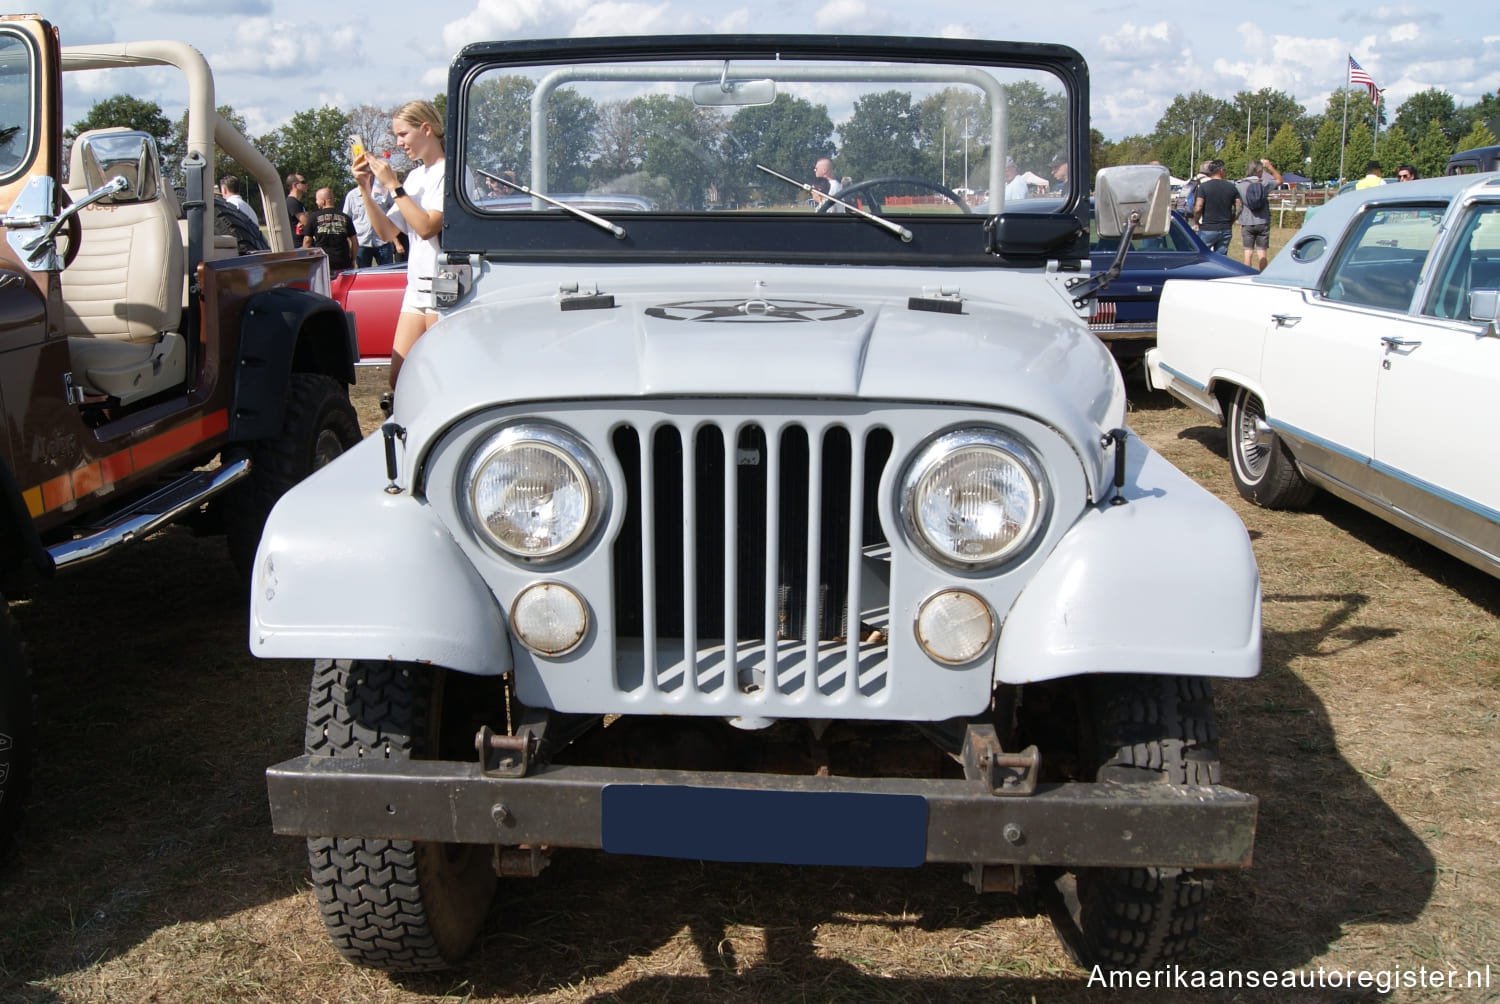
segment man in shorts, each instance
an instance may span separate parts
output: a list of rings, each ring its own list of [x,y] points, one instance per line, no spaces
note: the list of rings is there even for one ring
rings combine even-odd
[[[1252,256],[1257,257],[1254,266],[1263,271],[1267,265],[1271,214],[1269,199],[1271,191],[1282,182],[1282,175],[1267,158],[1249,162],[1246,176],[1237,182],[1240,209],[1238,220],[1241,229],[1244,265],[1252,266]],[[1262,186],[1261,196],[1258,200],[1249,198],[1254,185]],[[1251,203],[1259,201],[1259,205],[1253,209]]]
[[[1236,186],[1224,179],[1225,167],[1222,161],[1215,159],[1209,163],[1207,173],[1209,177],[1199,185],[1194,201],[1193,218],[1198,228],[1200,238],[1214,252],[1227,255],[1234,222],[1240,206],[1240,197]]]

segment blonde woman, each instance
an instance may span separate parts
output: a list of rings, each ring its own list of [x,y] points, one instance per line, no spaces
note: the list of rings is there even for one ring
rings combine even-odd
[[[444,190],[444,124],[430,101],[409,101],[396,112],[391,126],[398,146],[411,159],[419,163],[402,182],[385,160],[362,152],[352,165],[368,217],[379,239],[389,242],[404,234],[409,247],[406,288],[394,337],[389,377],[391,388],[395,388],[401,363],[419,337],[435,322],[437,315],[431,287],[438,260]],[[372,183],[378,182],[395,195],[389,211],[381,208],[372,195]]]

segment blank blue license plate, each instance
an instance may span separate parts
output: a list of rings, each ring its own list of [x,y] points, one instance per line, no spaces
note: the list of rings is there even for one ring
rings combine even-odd
[[[916,795],[716,788],[664,785],[608,785],[601,790],[603,850],[614,853],[713,861],[893,867],[915,867],[924,863],[928,814],[926,800]]]

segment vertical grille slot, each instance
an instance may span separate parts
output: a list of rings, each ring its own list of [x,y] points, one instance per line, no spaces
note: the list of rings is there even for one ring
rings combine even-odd
[[[777,425],[679,420],[649,427],[625,425],[613,431],[611,446],[624,474],[624,520],[613,546],[615,628],[621,652],[641,654],[621,656],[618,683],[629,692],[643,687],[666,695],[739,693],[744,700],[850,699],[878,694],[885,672],[861,673],[883,647],[883,637],[862,641],[870,632],[869,618],[884,618],[886,598],[867,586],[871,551],[886,543],[877,508],[878,484],[892,451],[892,436],[885,428],[799,423]]]

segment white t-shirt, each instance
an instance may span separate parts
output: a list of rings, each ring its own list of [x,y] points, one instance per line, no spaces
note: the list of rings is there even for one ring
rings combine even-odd
[[[387,211],[387,216],[408,238],[407,290],[431,296],[431,280],[435,274],[440,247],[438,235],[425,239],[417,239],[401,214],[399,199]],[[432,165],[422,164],[413,169],[401,183],[407,195],[427,212],[442,212],[444,197],[444,162],[440,160]],[[434,302],[424,301],[424,305],[431,306]]]

